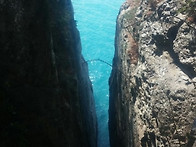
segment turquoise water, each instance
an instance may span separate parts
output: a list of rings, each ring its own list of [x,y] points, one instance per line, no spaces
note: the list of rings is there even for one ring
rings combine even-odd
[[[80,32],[82,45],[82,53],[87,61],[95,59],[100,59],[112,64],[112,60],[114,55],[114,43],[116,23],[117,14],[118,14],[120,6],[123,2],[123,0],[72,0],[73,5],[75,14],[75,20],[77,21],[77,25]],[[106,64],[102,62],[96,61],[88,61],[90,78],[93,84],[94,95],[96,104],[96,109],[98,121],[98,147],[109,147],[108,120],[109,95],[108,79],[111,71],[111,67]]]

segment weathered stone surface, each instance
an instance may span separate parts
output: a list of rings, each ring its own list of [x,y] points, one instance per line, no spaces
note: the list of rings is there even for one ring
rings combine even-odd
[[[177,0],[142,0],[140,1],[128,1],[122,5],[117,21],[116,38],[116,45],[115,55],[113,61],[113,68],[110,80],[110,100],[109,117],[110,141],[112,147],[148,147],[155,146],[153,147],[169,146],[173,147],[186,146],[194,146],[195,136],[192,126],[196,116],[196,28],[196,24],[187,21],[187,14],[178,13],[183,1]]]
[[[97,126],[96,121],[96,117],[94,103],[91,84],[88,75],[88,68],[81,54],[81,48],[79,34],[76,28],[73,13],[71,2],[70,0],[35,0],[31,1],[21,0],[0,0],[0,91],[0,114],[1,118],[0,125],[0,146],[3,147],[90,147],[96,147]]]

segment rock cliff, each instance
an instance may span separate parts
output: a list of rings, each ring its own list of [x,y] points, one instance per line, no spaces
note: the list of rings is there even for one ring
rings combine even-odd
[[[196,26],[195,11],[191,15],[190,11],[181,11],[182,8],[186,9],[189,1],[175,0],[128,0],[121,7],[117,20],[115,47],[115,55],[113,61],[113,68],[109,82],[110,86],[109,128],[111,147],[177,147],[184,146],[189,147],[196,146],[195,140],[196,138],[196,78]],[[195,9],[195,1],[191,1],[193,5]]]
[[[73,15],[72,5],[70,0],[35,0],[31,1],[17,0],[0,0],[0,91],[0,146],[3,147],[90,147],[96,147],[97,127],[95,110],[91,84],[88,75],[88,67],[81,54],[81,49],[79,33],[77,30]]]

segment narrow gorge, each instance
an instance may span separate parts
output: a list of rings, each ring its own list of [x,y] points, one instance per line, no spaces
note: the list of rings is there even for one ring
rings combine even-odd
[[[188,147],[195,147],[196,131],[196,54],[196,1],[174,0],[127,0],[121,7],[117,20],[115,47],[115,55],[113,61],[113,67],[111,76],[109,82],[110,90],[109,125],[111,147]]]
[[[74,9],[75,19],[77,22],[77,27],[80,33],[82,46],[82,53],[89,66],[89,72],[90,80],[92,81],[95,103],[97,118],[98,130],[97,143],[98,141],[97,147],[110,147],[109,141],[108,120],[109,96],[109,89],[108,80],[111,72],[112,66],[111,68],[112,61],[114,54],[114,44],[116,20],[117,14],[118,16],[119,9],[122,4],[124,0],[72,0]]]
[[[196,147],[196,16],[196,0],[127,0],[123,3],[117,17],[118,9],[123,0],[79,0],[42,0],[0,0],[0,131],[0,147],[131,147]],[[111,67],[112,71],[109,77]],[[72,1],[75,7],[72,6]],[[114,57],[112,62],[113,52]]]

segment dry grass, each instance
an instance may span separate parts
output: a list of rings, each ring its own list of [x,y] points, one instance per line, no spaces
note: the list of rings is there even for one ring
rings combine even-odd
[[[138,7],[140,3],[141,0],[127,0],[127,3],[131,5],[129,6],[132,8]]]
[[[138,44],[137,43],[131,35],[132,34],[128,35],[128,37],[130,44],[130,48],[128,48],[127,53],[130,59],[131,64],[133,64],[137,65],[138,61]]]

